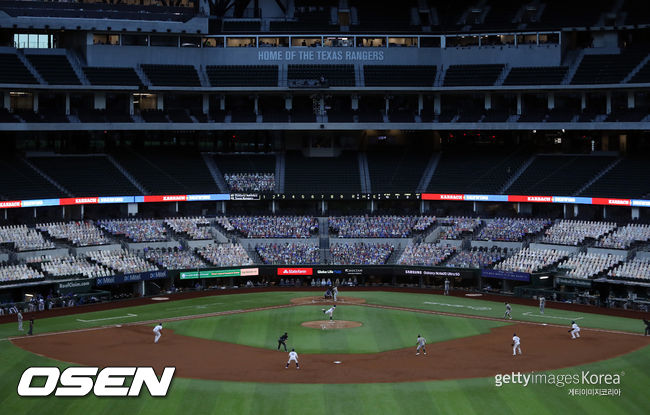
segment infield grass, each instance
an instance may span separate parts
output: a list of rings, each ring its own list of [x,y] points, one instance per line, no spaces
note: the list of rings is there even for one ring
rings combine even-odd
[[[175,378],[167,398],[151,398],[145,391],[140,398],[19,398],[15,390],[22,372],[30,366],[68,366],[62,363],[27,352],[6,341],[0,341],[0,414],[68,414],[72,415],[117,414],[158,415],[173,414],[258,414],[299,415],[468,414],[526,415],[531,414],[584,414],[593,415],[646,414],[650,412],[648,389],[650,385],[650,346],[626,355],[588,365],[547,372],[557,374],[577,374],[586,369],[593,373],[624,374],[619,386],[622,396],[569,396],[569,387],[560,388],[552,385],[507,385],[496,388],[494,378],[486,378],[412,383],[331,385],[279,384],[210,381]],[[290,298],[309,295],[305,293],[272,292],[266,293],[223,295],[45,319],[36,319],[36,333],[84,328],[229,310],[246,309],[288,303]],[[345,334],[348,347],[368,347],[365,343],[380,343],[382,348],[391,343],[387,338],[400,331],[400,321],[408,326],[403,335],[395,336],[394,346],[404,341],[408,347],[414,342],[411,330],[423,325],[434,324],[444,327],[448,322],[458,326],[438,330],[439,336],[461,336],[501,322],[391,311],[385,327],[374,328],[374,318],[366,318],[373,333],[357,346],[356,335]],[[492,317],[503,317],[503,304],[465,298],[385,292],[341,293],[364,298],[370,303]],[[585,327],[641,332],[643,326],[639,320],[547,309],[545,316],[538,316],[538,308],[513,305],[513,319],[565,324],[571,319],[580,318],[577,323]],[[201,336],[227,336],[236,343],[247,329],[247,317],[259,313],[251,313],[168,323],[176,329],[202,332]],[[311,306],[276,310],[265,317],[258,316],[257,321],[268,329],[253,336],[261,347],[276,347],[279,326],[297,323],[303,311],[311,316]],[[363,314],[372,312],[379,316],[384,310],[355,306],[346,306],[336,310],[335,318],[363,321]],[[0,325],[0,339],[18,334],[15,323]],[[219,322],[222,334],[207,331],[213,320]],[[315,342],[308,347],[316,351],[324,348]],[[296,328],[289,341],[303,334]],[[436,340],[436,335],[424,333],[431,342]],[[309,320],[321,319],[323,314],[316,310],[317,315]],[[327,332],[336,336],[349,330]]]

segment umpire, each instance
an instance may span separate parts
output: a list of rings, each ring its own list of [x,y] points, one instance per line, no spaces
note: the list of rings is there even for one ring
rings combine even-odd
[[[278,340],[278,346],[277,350],[280,350],[280,345],[284,346],[285,352],[289,350],[287,350],[286,340],[288,339],[288,335],[286,331]]]

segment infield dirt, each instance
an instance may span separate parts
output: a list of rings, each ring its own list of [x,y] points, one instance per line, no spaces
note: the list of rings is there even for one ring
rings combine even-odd
[[[153,344],[152,326],[146,325],[134,325],[11,339],[14,344],[28,351],[61,361],[90,366],[153,366],[159,374],[165,366],[177,367],[176,377],[217,380],[278,383],[323,383],[327,384],[419,381],[487,377],[514,371],[526,372],[565,368],[600,361],[628,353],[650,344],[648,337],[583,329],[581,339],[572,340],[565,327],[543,326],[520,323],[491,329],[490,333],[426,345],[427,355],[416,356],[414,347],[372,354],[302,354],[298,345],[291,345],[299,354],[301,370],[284,370],[287,354],[274,349],[276,339],[269,339],[269,349],[265,349],[175,334],[172,330],[165,329],[159,344]],[[523,355],[512,356],[511,338],[515,331],[522,340]]]

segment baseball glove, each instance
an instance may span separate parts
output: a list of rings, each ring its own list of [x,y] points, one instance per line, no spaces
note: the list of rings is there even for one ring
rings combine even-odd
[[[569,329],[568,331],[569,333],[574,329]]]
[[[511,346],[514,347],[514,343],[512,343]]]

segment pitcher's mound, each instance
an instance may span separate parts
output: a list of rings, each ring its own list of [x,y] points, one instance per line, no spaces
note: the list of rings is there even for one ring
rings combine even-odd
[[[339,296],[335,302],[331,299],[325,299],[321,296],[314,296],[310,297],[291,298],[291,304],[305,305],[309,305],[313,304],[320,305],[338,305],[345,304],[349,305],[354,304],[361,304],[366,303],[366,300],[362,298],[349,297],[345,297]]]
[[[361,322],[352,321],[330,320],[324,320],[320,321],[307,321],[300,324],[305,327],[326,330],[333,329],[354,328],[363,326]]]

